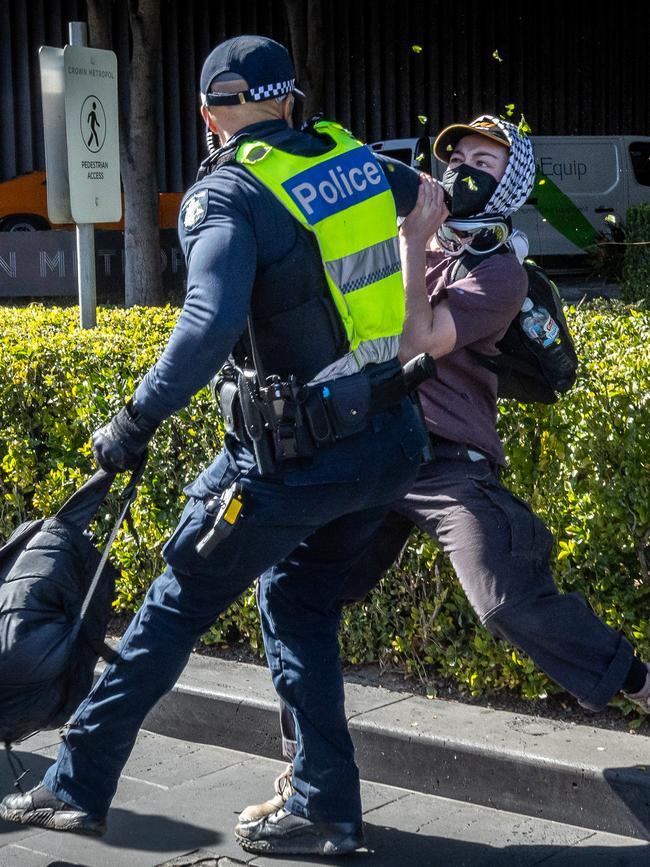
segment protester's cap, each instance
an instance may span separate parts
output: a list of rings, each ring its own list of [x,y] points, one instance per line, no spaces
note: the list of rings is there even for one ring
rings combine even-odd
[[[295,69],[290,56],[285,47],[270,38],[252,35],[243,35],[228,40],[217,45],[205,60],[201,73],[200,88],[208,105],[234,105],[265,100],[292,93],[304,98],[304,94],[295,87]],[[217,78],[222,76],[226,79],[240,78],[246,81],[248,89],[239,93],[221,94],[209,91],[211,86]]]
[[[508,161],[503,175],[496,189],[484,209],[484,214],[510,216],[524,205],[534,186],[536,167],[531,139],[515,125],[498,117],[483,114],[468,124],[458,124],[448,127],[439,134],[434,143],[433,150],[436,157],[447,164],[455,146],[462,137],[471,134],[479,134],[508,147]]]
[[[509,148],[512,142],[507,130],[499,127],[491,120],[481,117],[467,124],[453,124],[442,130],[436,138],[433,145],[433,153],[438,160],[448,163],[451,155],[460,139],[468,135],[481,135]]]

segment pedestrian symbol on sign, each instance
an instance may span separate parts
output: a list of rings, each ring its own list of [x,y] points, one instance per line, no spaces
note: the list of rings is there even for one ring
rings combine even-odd
[[[103,146],[106,135],[106,119],[104,109],[100,100],[94,95],[90,95],[84,101],[82,105],[80,117],[81,132],[84,143],[86,147],[90,152],[95,153],[99,152]]]

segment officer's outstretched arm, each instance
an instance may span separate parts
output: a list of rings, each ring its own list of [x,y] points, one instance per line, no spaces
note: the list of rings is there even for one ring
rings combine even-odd
[[[395,159],[377,154],[377,159],[391,188],[395,202],[397,217],[406,217],[416,205],[418,195],[420,172]]]
[[[195,225],[197,233],[181,235],[188,266],[188,287],[185,301],[173,332],[159,359],[147,373],[130,401],[106,424],[94,432],[92,439],[93,452],[98,465],[109,472],[125,471],[137,465],[161,421],[187,404],[193,395],[207,384],[226,359],[245,327],[256,265],[256,244],[248,222],[232,213],[232,206],[216,208],[210,215],[208,195],[205,190],[205,211]]]

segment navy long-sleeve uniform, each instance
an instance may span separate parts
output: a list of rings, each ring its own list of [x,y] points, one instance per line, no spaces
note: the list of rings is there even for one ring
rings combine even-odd
[[[118,656],[71,719],[57,759],[44,777],[44,785],[59,798],[97,818],[105,816],[140,726],[149,710],[175,683],[198,639],[258,576],[269,572],[260,604],[274,685],[295,718],[301,747],[294,761],[294,794],[287,804],[288,811],[319,821],[362,822],[359,777],[346,721],[337,634],[342,599],[349,598],[349,583],[390,505],[407,492],[415,480],[426,438],[412,401],[405,398],[387,410],[370,413],[364,428],[318,451],[307,462],[286,462],[271,476],[261,475],[244,444],[237,450],[229,437],[215,461],[187,491],[188,501],[177,527],[162,551],[167,568],[153,583],[121,643]],[[243,167],[230,163],[197,183],[186,196],[181,213],[181,239],[188,263],[188,295],[176,327],[158,362],[149,371],[134,396],[137,410],[159,420],[183,406],[211,378],[232,350],[236,357],[244,341],[249,310],[275,366],[290,365],[297,345],[310,357],[294,360],[306,377],[328,353],[344,353],[334,323],[321,341],[326,283],[315,240]],[[244,507],[233,527],[205,557],[196,548],[216,521],[210,504],[237,479]],[[281,146],[312,154],[325,147],[323,141],[276,122],[251,126],[246,132]],[[405,214],[416,202],[418,175],[402,165],[381,161],[395,194],[398,213]],[[302,314],[305,332],[288,341],[282,327],[286,318],[297,324]]]
[[[225,361],[246,326],[256,272],[277,268],[279,272],[276,282],[280,296],[283,280],[310,280],[322,273],[323,268],[315,238],[294,219],[289,212],[245,167],[232,162],[207,175],[189,190],[183,200],[179,220],[179,236],[187,264],[187,295],[177,323],[165,349],[136,391],[134,401],[137,408],[150,417],[162,420],[187,404],[192,396],[207,383]],[[322,138],[291,129],[282,121],[268,121],[249,126],[237,134],[235,141],[251,138],[260,138],[283,150],[304,155],[324,153],[329,147]],[[418,173],[387,157],[378,157],[395,197],[397,214],[404,217],[414,207],[417,196]],[[278,315],[281,316],[281,296],[277,297]]]

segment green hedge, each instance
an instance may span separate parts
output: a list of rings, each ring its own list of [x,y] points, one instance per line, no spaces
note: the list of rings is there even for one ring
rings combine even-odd
[[[628,209],[626,218],[625,237],[626,244],[623,265],[623,280],[621,286],[621,295],[624,300],[629,302],[642,301],[650,301],[650,204],[641,204]]]
[[[510,461],[507,479],[517,493],[528,499],[554,532],[557,542],[556,576],[563,590],[581,590],[601,617],[628,636],[645,659],[650,658],[650,352],[650,312],[601,301],[593,307],[567,311],[583,361],[578,383],[571,393],[553,407],[520,406],[510,402],[501,404],[499,425]],[[0,537],[7,536],[22,519],[52,512],[93,470],[88,434],[122,405],[165,342],[176,317],[175,309],[100,310],[98,327],[90,332],[77,329],[77,310],[34,306],[20,309],[0,308]],[[346,609],[341,636],[343,658],[350,662],[397,661],[423,678],[443,675],[475,695],[512,687],[531,699],[557,690],[525,656],[495,640],[479,626],[446,560],[430,540],[415,534],[404,558],[365,602]],[[148,469],[133,513],[141,545],[124,533],[118,538],[113,555],[121,571],[116,608],[129,611],[137,606],[161,566],[160,549],[180,513],[182,484],[194,477],[220,446],[221,423],[206,389],[186,409],[162,425],[152,445]],[[256,611],[252,592],[231,608],[205,638],[207,642],[241,641],[260,648]],[[97,537],[105,538],[110,515],[108,506],[98,520]]]

